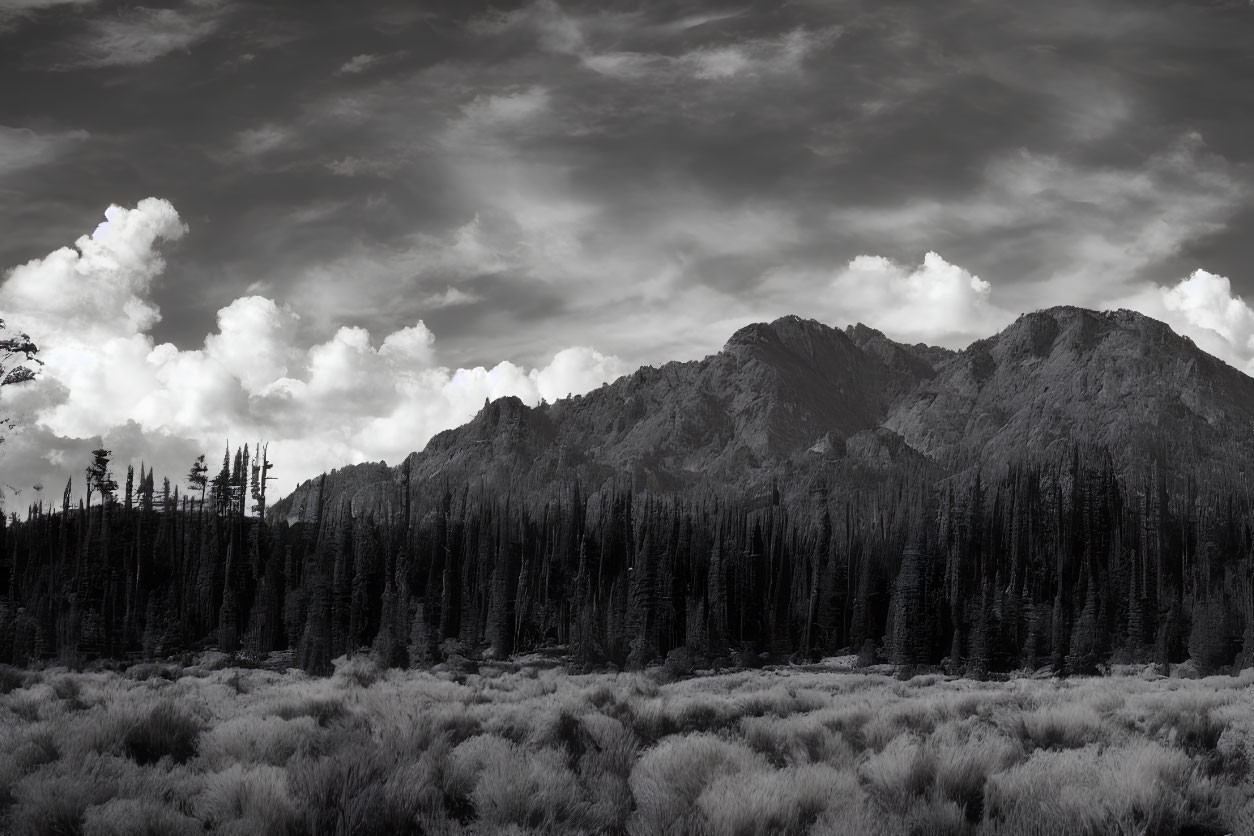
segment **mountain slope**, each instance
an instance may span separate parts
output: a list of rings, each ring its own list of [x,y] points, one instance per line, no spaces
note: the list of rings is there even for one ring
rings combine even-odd
[[[1254,453],[1254,380],[1209,355],[1159,321],[1130,311],[1101,312],[1062,307],[1024,315],[1001,333],[973,344],[933,379],[923,383],[887,419],[884,424],[929,458],[950,469],[978,462],[1008,461],[1027,455],[1046,458],[1062,456],[1073,442],[1108,448],[1119,462],[1128,463],[1153,448],[1162,448],[1177,465],[1207,465],[1238,451]]]

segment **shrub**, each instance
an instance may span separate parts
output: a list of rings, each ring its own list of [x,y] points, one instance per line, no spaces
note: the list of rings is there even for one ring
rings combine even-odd
[[[904,735],[913,734],[925,736],[935,729],[940,715],[923,699],[913,699],[905,702],[891,709],[886,709],[866,723],[862,730],[866,746],[873,751],[880,751],[892,741]]]
[[[182,674],[181,668],[171,665],[156,663],[145,663],[131,666],[127,671],[127,676],[136,681],[145,681],[156,678],[168,681],[177,681]]]
[[[13,803],[5,823],[6,832],[14,836],[53,836],[82,833],[83,813],[92,806],[104,803],[117,794],[119,784],[116,760],[90,754],[83,762],[72,764],[75,771],[68,773],[59,768],[54,772],[40,771],[22,779],[13,786]]]
[[[348,716],[349,711],[343,699],[332,697],[313,697],[283,704],[274,709],[273,714],[285,720],[289,720],[299,717],[312,717],[320,727],[326,727],[332,723]]]
[[[989,776],[1007,767],[1018,756],[1017,747],[1006,738],[985,738],[957,746],[947,746],[934,741],[935,795],[956,805],[963,813],[967,821],[977,822],[983,817],[987,781]]]
[[[289,832],[297,822],[297,811],[290,792],[285,771],[279,768],[264,765],[247,767],[236,764],[221,772],[210,774],[204,778],[203,787],[195,802],[196,815],[209,827],[219,831],[242,832],[261,834]]]
[[[0,664],[0,695],[6,695],[17,689],[24,687],[26,678],[22,671],[7,664]]]
[[[806,833],[821,813],[840,796],[856,801],[861,794],[855,778],[828,765],[807,765],[776,770],[743,771],[718,777],[701,793],[697,805],[713,833],[735,836],[753,836],[764,833]]]
[[[1103,741],[1107,735],[1106,725],[1091,706],[1084,704],[1067,704],[1059,706],[1042,708],[1024,713],[1018,720],[1018,734],[1028,748],[1053,749],[1072,749]]]
[[[580,722],[593,743],[580,758],[578,767],[581,781],[588,795],[587,820],[590,829],[597,833],[620,828],[630,812],[633,800],[629,779],[639,752],[640,741],[634,733],[617,720],[597,714],[588,714]]]
[[[1217,711],[1228,700],[1228,696],[1212,693],[1204,695],[1188,692],[1168,695],[1157,695],[1143,702],[1142,707],[1143,714],[1137,723],[1144,731],[1165,743],[1176,746],[1193,755],[1203,755],[1213,752],[1218,745],[1220,738],[1229,724]]]
[[[184,763],[196,754],[198,738],[204,727],[200,719],[170,703],[161,703],[131,726],[125,733],[123,740],[124,752],[135,762],[142,765],[154,763],[164,757],[169,757],[176,763]]]
[[[409,834],[419,832],[414,810],[418,799],[402,799],[403,805],[387,793],[388,781],[396,767],[394,754],[375,744],[358,741],[338,747],[331,755],[311,760],[302,760],[288,767],[288,780],[291,793],[304,817],[298,830],[311,833],[379,834]]]
[[[82,686],[78,679],[70,674],[58,678],[52,682],[52,690],[57,698],[67,703],[67,707],[71,710],[82,710],[88,706],[82,697]]]
[[[57,761],[61,755],[61,747],[59,739],[64,733],[64,729],[55,729],[47,725],[32,732],[26,741],[14,750],[12,756],[14,764],[23,772],[29,772],[41,766]]]
[[[515,748],[515,744],[508,740],[491,734],[480,734],[463,741],[453,749],[445,765],[444,780],[445,795],[453,799],[468,799],[478,781],[479,774],[489,762],[502,760],[509,757]]]
[[[335,669],[334,679],[347,685],[363,688],[368,688],[382,678],[385,672],[379,664],[366,655],[360,654],[350,657],[342,657],[335,659],[332,663]]]
[[[873,755],[864,762],[859,771],[867,791],[884,809],[905,814],[914,797],[922,797],[931,788],[936,772],[935,754],[912,735],[904,735],[889,742],[881,752]]]
[[[675,828],[680,832],[691,829],[694,806],[707,785],[717,777],[745,771],[763,771],[770,768],[765,759],[742,744],[706,734],[687,736],[672,736],[645,752],[631,773],[629,784],[636,803],[636,809],[628,822],[628,831],[634,834],[655,833]]]
[[[1215,751],[1222,760],[1224,771],[1234,779],[1240,780],[1245,778],[1254,764],[1254,722],[1244,719],[1240,722],[1229,724],[1221,734],[1216,743]]]
[[[89,808],[82,817],[82,836],[190,836],[203,832],[203,828],[199,822],[175,810],[154,801],[137,799],[113,799],[102,804]]]
[[[986,818],[989,832],[1009,834],[1028,832],[1068,834],[1218,832],[1214,800],[1208,796],[1203,785],[1195,783],[1195,775],[1185,755],[1152,742],[1140,741],[1128,745],[1103,749],[1093,746],[1063,751],[1039,751],[1022,764],[988,778]]]
[[[514,747],[502,757],[485,763],[478,776],[471,797],[480,825],[493,831],[500,831],[511,824],[551,832],[580,815],[583,806],[578,782],[567,766],[562,752],[546,748],[532,753]]]
[[[199,746],[200,757],[212,766],[226,766],[233,763],[283,765],[298,753],[312,755],[318,753],[323,734],[313,716],[300,716],[285,720],[277,716],[246,715],[224,721],[201,735]]]
[[[764,755],[776,766],[792,766],[810,763],[852,763],[853,751],[841,736],[811,714],[793,718],[765,717],[745,717],[740,722],[741,732],[750,747]]]
[[[11,698],[7,706],[12,713],[21,719],[29,723],[37,722],[40,718],[40,713],[43,703],[37,698],[27,696]]]
[[[696,659],[693,653],[686,647],[680,647],[671,650],[667,655],[663,667],[666,674],[671,680],[683,679],[691,676],[696,666]]]

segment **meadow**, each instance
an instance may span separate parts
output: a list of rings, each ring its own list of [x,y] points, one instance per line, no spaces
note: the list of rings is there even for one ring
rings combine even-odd
[[[447,664],[425,671],[382,670],[363,657],[337,661],[335,675],[323,678],[257,667],[238,667],[222,654],[207,654],[187,664],[145,663],[120,671],[0,670],[0,831],[15,834],[405,834],[547,833],[1084,834],[1254,833],[1254,688],[1254,672],[1202,679],[1163,678],[1144,671],[1092,678],[1018,678],[989,682],[846,669],[842,663],[677,675],[671,666],[635,673],[571,674],[553,659]]]

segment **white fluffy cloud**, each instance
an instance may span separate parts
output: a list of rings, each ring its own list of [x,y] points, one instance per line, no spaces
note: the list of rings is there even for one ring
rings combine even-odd
[[[25,389],[12,403],[23,412],[28,429],[5,444],[6,471],[28,482],[56,483],[78,470],[77,463],[64,461],[78,438],[113,438],[175,478],[185,471],[188,462],[162,459],[194,448],[213,452],[227,442],[269,441],[285,485],[347,463],[383,459],[394,462],[423,445],[434,433],[468,420],[486,399],[513,394],[532,404],[587,390],[628,370],[620,360],[585,347],[564,348],[543,368],[527,369],[505,360],[491,368],[451,369],[438,365],[434,336],[422,321],[376,340],[363,328],[342,327],[324,342],[310,346],[297,343],[298,313],[263,296],[240,297],[218,312],[217,328],[198,350],[182,350],[171,344],[155,344],[148,331],[161,315],[149,298],[149,288],[165,267],[160,244],[180,238],[188,231],[170,202],[149,197],[132,209],[110,206],[103,224],[75,244],[11,270],[0,288],[0,306],[12,325],[27,330],[41,347],[46,364],[40,382]],[[143,451],[142,438],[152,440],[152,453]]]
[[[973,339],[987,335],[1008,323],[1014,317],[990,302],[991,284],[962,267],[950,263],[935,252],[928,252],[919,266],[907,267],[880,256],[857,256],[836,278],[832,286],[840,310],[850,320],[859,319],[901,340],[964,345]]]
[[[1135,293],[1111,302],[1107,307],[1127,307],[1164,321],[1179,333],[1189,337],[1203,349],[1247,373],[1254,373],[1254,310],[1241,296],[1234,294],[1229,278],[1200,269],[1170,286],[1145,285]]]
[[[0,289],[0,306],[23,319],[25,328],[33,333],[56,335],[71,333],[101,339],[130,336],[148,329],[159,320],[159,312],[145,299],[152,280],[164,270],[165,262],[155,247],[159,241],[180,239],[187,230],[170,202],[149,197],[130,210],[115,205],[106,210],[105,219],[92,234],[80,237],[73,247],[65,247],[13,269]]]
[[[859,255],[833,275],[827,271],[781,269],[769,272],[763,283],[775,309],[796,311],[799,299],[805,299],[806,314],[840,325],[860,322],[881,330],[894,339],[909,342],[924,342],[962,349],[973,340],[990,335],[1013,320],[1014,315],[993,302],[991,284],[963,267],[951,263],[935,252],[928,251],[919,265],[907,266],[878,255]]]
[[[1168,311],[1178,315],[1193,326],[1217,333],[1248,359],[1254,347],[1254,313],[1243,299],[1232,295],[1231,284],[1228,278],[1199,269],[1173,287],[1163,290],[1163,301]]]

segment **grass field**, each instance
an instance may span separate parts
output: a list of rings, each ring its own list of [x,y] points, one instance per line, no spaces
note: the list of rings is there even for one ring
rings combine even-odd
[[[361,658],[340,663],[333,678],[229,667],[209,656],[197,665],[145,664],[124,672],[0,671],[0,831],[15,834],[651,833],[1194,834],[1254,833],[1254,786],[1247,780],[1254,749],[1254,675],[1190,680],[1131,676],[979,682],[928,675],[902,681],[885,675],[811,667],[739,671],[668,681],[664,673],[570,675],[542,660],[420,672],[380,671]]]

